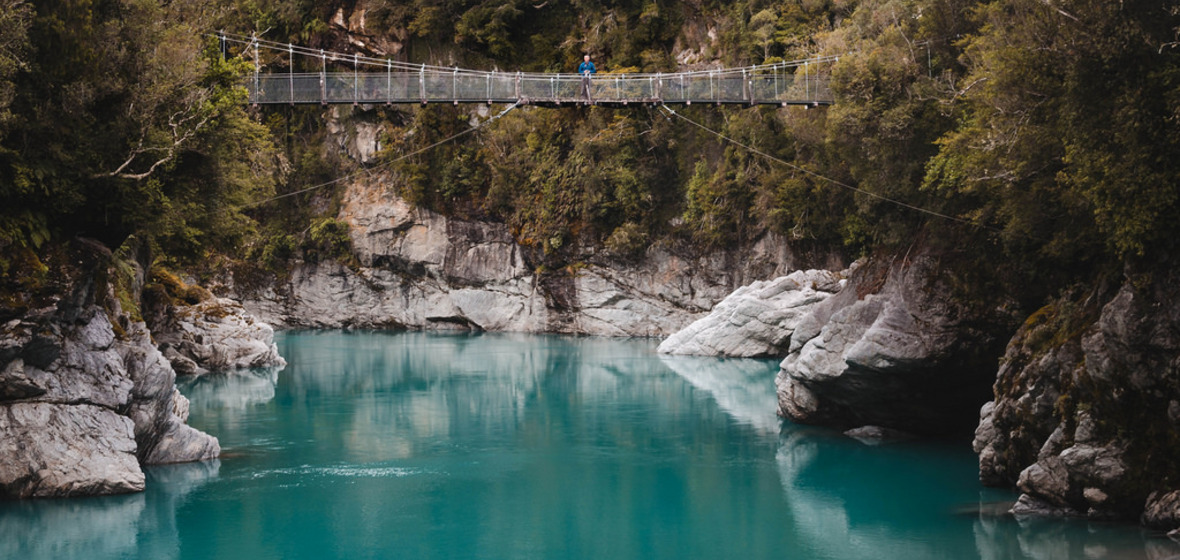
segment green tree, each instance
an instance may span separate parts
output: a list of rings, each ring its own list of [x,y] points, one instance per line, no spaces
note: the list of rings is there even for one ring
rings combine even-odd
[[[1078,0],[1049,4],[1027,0],[1001,0],[980,7],[975,14],[982,26],[979,33],[967,40],[963,57],[971,71],[957,84],[958,126],[939,140],[941,150],[928,167],[926,183],[932,188],[976,201],[975,219],[1004,228],[1012,245],[1066,262],[1083,262],[1108,250],[1113,256],[1138,257],[1170,248],[1175,238],[1180,166],[1173,155],[1180,139],[1177,128],[1168,124],[1177,115],[1177,91],[1180,86],[1180,55],[1166,44],[1174,40],[1179,15],[1155,2],[1107,2]]]
[[[239,84],[245,68],[240,62],[220,60],[214,40],[205,36],[219,7],[192,0],[163,3],[146,0],[49,0],[37,3],[29,25],[30,54],[25,70],[17,74],[11,112],[18,116],[0,145],[0,184],[7,203],[0,213],[7,221],[44,221],[57,236],[92,236],[115,248],[131,233],[142,233],[153,242],[176,242],[176,252],[199,257],[203,246],[221,240],[231,245],[249,230],[249,221],[234,207],[271,190],[278,161],[265,130],[246,114],[244,91]]]

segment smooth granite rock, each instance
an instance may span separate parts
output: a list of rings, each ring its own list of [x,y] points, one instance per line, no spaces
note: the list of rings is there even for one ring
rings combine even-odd
[[[93,279],[104,275],[90,272],[73,283],[73,292],[61,295],[56,306],[33,310],[1,327],[0,402],[0,497],[51,497],[123,493],[144,490],[143,464],[192,461],[216,457],[220,451],[217,439],[185,425],[178,413],[187,413],[186,403],[174,387],[175,373],[154,344],[145,325],[122,312],[112,292],[102,293]]]
[[[128,418],[103,407],[87,404],[23,403],[0,404],[0,464],[0,494],[12,498],[80,496],[135,492],[144,490],[144,475],[137,462],[133,422]]]
[[[969,431],[978,422],[974,412],[987,400],[995,373],[994,367],[1012,320],[996,302],[968,304],[961,301],[937,256],[918,254],[901,263],[871,260],[856,269],[841,291],[814,305],[808,315],[797,323],[776,381],[780,414],[795,421],[846,428],[870,424],[920,434],[943,434]]]
[[[842,287],[841,274],[836,272],[809,270],[795,272],[773,280],[756,282],[740,288],[718,303],[709,314],[669,337],[659,346],[658,351],[665,354],[742,357],[784,357],[787,353],[791,337],[800,321],[806,316],[814,305],[826,299]]]
[[[151,326],[152,335],[175,370],[183,374],[197,374],[235,369],[273,367],[281,367],[287,364],[279,354],[273,340],[274,334],[272,327],[250,315],[240,303],[226,298],[211,298],[193,305],[174,304],[157,314]]]

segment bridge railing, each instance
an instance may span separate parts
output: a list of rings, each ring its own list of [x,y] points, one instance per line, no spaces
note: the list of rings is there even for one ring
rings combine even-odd
[[[720,103],[767,104],[830,104],[833,99],[826,74],[804,74],[800,72],[714,71],[666,74],[597,74],[588,78],[577,74],[542,74],[424,70],[418,71],[288,73],[262,73],[254,75],[248,85],[251,104],[359,103],[509,103],[544,104],[580,103],[624,104],[635,103]]]

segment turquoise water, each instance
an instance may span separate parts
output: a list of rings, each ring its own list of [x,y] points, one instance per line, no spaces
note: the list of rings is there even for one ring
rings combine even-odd
[[[281,372],[212,376],[182,381],[181,389],[191,400],[191,424],[220,437],[225,454],[218,462],[150,468],[146,493],[106,498],[0,503],[0,558],[352,558],[836,558],[1161,558],[1180,553],[1173,543],[1128,526],[1055,521],[1024,524],[988,513],[1012,494],[980,488],[969,443],[905,443],[872,448],[833,432],[783,423],[774,416],[773,361],[657,357],[653,341],[526,336],[311,332],[280,334],[277,343],[290,365]]]

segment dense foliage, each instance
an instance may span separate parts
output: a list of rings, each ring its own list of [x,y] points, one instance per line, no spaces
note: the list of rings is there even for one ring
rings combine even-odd
[[[1174,249],[1180,173],[1180,9],[1162,0],[914,0],[672,1],[372,0],[357,1],[247,0],[156,2],[145,0],[6,0],[0,18],[0,210],[0,272],[7,274],[15,249],[34,249],[51,238],[94,237],[113,247],[135,232],[178,264],[203,262],[216,253],[276,264],[292,258],[338,258],[348,247],[337,218],[339,185],[248,207],[272,193],[295,193],[356,170],[325,130],[326,120],[363,121],[381,126],[383,151],[375,163],[406,199],[443,212],[504,221],[549,267],[564,266],[601,250],[626,258],[661,240],[695,248],[732,247],[774,230],[795,244],[855,254],[883,247],[903,248],[919,236],[966,248],[982,261],[998,263],[1012,285],[1036,285],[1037,299],[1097,269],[1119,270],[1125,260],[1150,261]],[[224,61],[215,41],[202,34],[213,29],[262,33],[269,39],[407,60],[509,70],[568,71],[588,52],[606,73],[769,62],[821,53],[841,55],[831,74],[838,102],[828,110],[686,107],[682,114],[781,161],[771,161],[653,108],[518,109],[480,132],[406,160],[395,157],[470,127],[473,108],[440,106],[352,110],[301,108],[248,109],[236,84],[250,67],[231,56]],[[288,63],[277,55],[262,62],[275,69]]]
[[[253,228],[248,219],[234,208],[272,189],[280,157],[265,129],[246,113],[243,93],[238,84],[244,65],[234,60],[222,60],[204,30],[210,26],[213,10],[201,2],[103,1],[67,0],[16,4],[4,17],[19,20],[10,26],[25,43],[11,52],[18,71],[8,73],[11,84],[0,147],[0,241],[0,246],[34,248],[52,238],[91,237],[115,248],[130,234],[141,233],[170,254],[189,258],[200,256],[205,246],[232,246]]]

